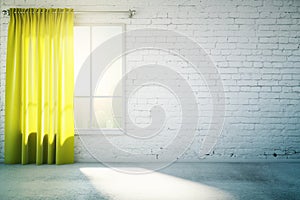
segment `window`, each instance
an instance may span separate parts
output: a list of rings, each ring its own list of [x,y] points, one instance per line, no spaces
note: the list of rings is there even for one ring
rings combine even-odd
[[[100,56],[96,48],[112,37],[121,33],[124,31],[124,25],[76,25],[74,28],[74,62],[75,90],[74,105],[75,127],[78,129],[98,130],[96,129],[114,129],[119,127],[123,127],[124,119],[123,91],[124,83],[121,82],[124,71],[124,62],[122,58],[118,58],[114,60],[107,66],[101,66],[100,58],[101,59],[105,58],[108,52],[102,52]],[[118,37],[114,45],[113,49],[123,51],[123,37]],[[114,91],[118,83],[121,85],[120,90]],[[78,86],[78,80],[80,74],[80,80],[82,80]]]

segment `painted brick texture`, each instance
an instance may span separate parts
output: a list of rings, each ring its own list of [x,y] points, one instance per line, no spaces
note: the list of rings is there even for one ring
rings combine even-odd
[[[1,5],[1,10],[11,7],[71,7],[77,10],[125,10],[132,8],[137,9],[137,15],[131,19],[122,14],[78,14],[75,18],[75,23],[126,23],[126,30],[132,30],[144,28],[157,28],[175,31],[196,41],[210,57],[220,74],[224,87],[226,112],[222,133],[211,153],[204,158],[208,160],[266,159],[271,160],[300,158],[300,0],[203,0],[169,0],[139,1],[135,0],[109,1],[100,0],[72,1],[63,0],[59,1],[41,0],[2,0]],[[202,78],[187,63],[168,53],[160,50],[149,50],[145,49],[131,53],[126,58],[126,69],[130,70],[146,64],[153,64],[170,65],[188,81],[197,98],[198,107],[201,111],[200,123],[196,130],[194,142],[178,161],[199,161],[199,150],[209,127],[212,111],[209,93]],[[180,110],[178,102],[168,95],[170,94],[159,87],[143,88],[131,97],[127,107],[131,117],[125,121],[131,120],[140,127],[145,127],[151,123],[150,108],[160,104],[170,118],[164,129],[167,138],[176,132],[180,124]],[[0,79],[0,160],[4,158],[5,78],[5,73],[7,29],[9,18],[1,15],[0,46]],[[142,153],[145,157],[133,161],[145,161],[160,160],[159,150],[164,144],[164,137],[154,143],[141,142],[137,145],[120,137],[112,140],[124,150]],[[159,37],[159,41],[152,41],[153,37],[141,35],[137,37],[126,37],[126,46],[131,47],[138,43],[152,44],[152,42],[173,43],[179,47],[181,52],[197,58],[200,53],[182,44],[178,44],[178,38],[166,37]],[[76,136],[75,156],[77,161],[89,161],[93,160],[83,146],[80,138]],[[126,95],[130,95],[131,88],[140,80],[147,79],[147,76],[133,75],[126,80]],[[110,161],[130,161],[130,158],[120,157],[116,154]]]

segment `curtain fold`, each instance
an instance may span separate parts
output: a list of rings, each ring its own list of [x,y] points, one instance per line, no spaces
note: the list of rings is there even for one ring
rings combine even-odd
[[[11,8],[8,32],[6,76],[5,123],[5,163],[11,164],[18,163],[26,164],[31,163],[41,164],[45,163],[52,164],[65,164],[74,162],[74,132],[73,99],[74,82],[73,77],[74,64],[73,53],[73,9]]]

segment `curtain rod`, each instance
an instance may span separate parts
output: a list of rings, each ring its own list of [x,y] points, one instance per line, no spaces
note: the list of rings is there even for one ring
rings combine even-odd
[[[106,10],[100,11],[74,11],[74,13],[128,13],[129,18],[131,18],[136,14],[136,10],[132,9],[128,9],[130,10],[113,10],[107,11],[109,10],[105,11]],[[2,9],[2,14],[6,16],[9,16],[10,14],[10,13],[9,9],[4,9],[3,11]]]

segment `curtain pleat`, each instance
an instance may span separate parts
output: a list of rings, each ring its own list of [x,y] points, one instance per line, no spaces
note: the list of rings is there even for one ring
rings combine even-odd
[[[33,8],[26,9],[20,8],[10,8],[10,20],[8,32],[7,62],[6,69],[6,90],[5,123],[5,163],[13,163],[60,164],[73,163],[74,159],[74,128],[73,105],[73,91],[74,87],[73,72],[73,9],[55,9]]]

